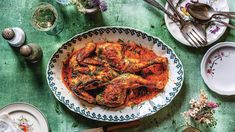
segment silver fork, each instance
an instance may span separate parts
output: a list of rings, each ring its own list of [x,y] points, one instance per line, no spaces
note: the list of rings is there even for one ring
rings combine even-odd
[[[170,0],[167,0],[168,3],[170,8],[174,11],[179,18],[180,28],[180,29],[184,37],[189,43],[192,46],[197,48],[200,47],[205,46],[207,43],[206,35],[205,31],[202,26],[198,24],[199,25],[197,25],[191,21],[189,20],[184,20],[184,19]]]

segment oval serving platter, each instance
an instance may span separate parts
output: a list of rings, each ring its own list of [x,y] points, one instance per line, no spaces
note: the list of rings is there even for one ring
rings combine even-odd
[[[61,46],[52,56],[48,64],[46,73],[47,77],[48,84],[51,90],[57,99],[65,105],[72,111],[82,115],[88,118],[100,121],[111,122],[126,122],[135,120],[151,115],[155,113],[170,103],[179,92],[182,86],[184,78],[184,73],[183,66],[180,60],[171,48],[165,44],[159,39],[141,31],[130,28],[122,27],[99,27],[77,35]],[[96,105],[89,104],[84,101],[78,99],[68,88],[63,84],[61,75],[63,63],[73,51],[77,50],[83,47],[87,43],[92,41],[94,42],[98,42],[106,40],[109,41],[116,41],[120,39],[125,42],[129,41],[133,41],[145,47],[153,50],[156,54],[167,57],[169,62],[169,79],[166,86],[164,90],[155,97],[153,99],[145,101],[137,105],[130,107],[126,107],[121,109],[115,108],[117,109],[106,108]]]

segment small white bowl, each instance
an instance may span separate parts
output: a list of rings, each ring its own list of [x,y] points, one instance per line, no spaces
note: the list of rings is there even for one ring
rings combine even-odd
[[[206,53],[203,58],[201,62],[201,74],[204,81],[209,88],[213,91],[221,95],[235,95],[235,79],[234,74],[235,76],[235,42],[221,42],[210,48]]]

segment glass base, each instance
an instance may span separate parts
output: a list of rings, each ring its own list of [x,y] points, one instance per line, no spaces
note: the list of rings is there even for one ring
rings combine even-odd
[[[188,127],[182,130],[182,132],[200,132],[200,130],[194,127],[188,126]]]
[[[64,27],[64,25],[62,21],[61,23],[57,23],[56,27],[48,31],[45,32],[49,35],[57,35],[62,32],[62,31]]]
[[[178,127],[176,130],[176,132],[202,132],[200,130],[190,125],[185,125]]]

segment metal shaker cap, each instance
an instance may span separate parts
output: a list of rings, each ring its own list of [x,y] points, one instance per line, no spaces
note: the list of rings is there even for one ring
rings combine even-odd
[[[2,37],[7,40],[10,40],[14,38],[15,34],[15,33],[12,28],[5,28],[2,33]]]
[[[27,57],[31,55],[32,53],[32,48],[28,45],[25,45],[21,46],[20,50],[20,54],[25,57]]]

